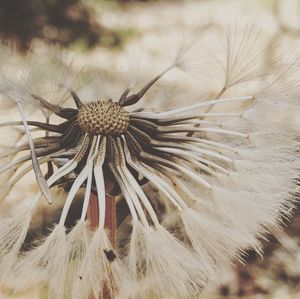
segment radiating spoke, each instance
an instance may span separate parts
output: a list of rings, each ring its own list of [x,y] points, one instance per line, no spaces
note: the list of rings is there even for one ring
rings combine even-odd
[[[192,110],[213,105],[214,105],[233,102],[245,102],[250,101],[255,99],[255,97],[253,96],[243,96],[241,97],[226,98],[214,99],[209,99],[199,102],[195,104],[189,105],[174,109],[164,112],[157,113],[145,112],[138,112],[130,114],[133,116],[137,116],[141,118],[158,119],[163,119],[169,117],[173,115],[177,116],[180,113],[186,112]],[[219,114],[220,115],[213,113],[203,113],[203,115],[207,116],[211,115],[212,116],[222,116]],[[240,114],[236,114],[232,115],[229,114],[228,116],[240,116]],[[197,114],[198,118],[201,117],[201,113]],[[221,113],[226,117],[227,113]]]
[[[87,162],[87,181],[85,189],[85,193],[82,210],[81,217],[81,221],[84,221],[86,217],[88,207],[90,199],[92,184],[94,161],[98,153],[98,151],[100,140],[100,136],[98,136],[93,138],[93,143],[90,151],[91,155],[89,155]]]
[[[99,205],[98,203],[99,213],[99,228],[104,229],[106,215],[106,202],[105,185],[104,176],[102,167],[105,159],[106,151],[106,138],[104,135],[100,143],[97,156],[95,159],[94,175],[95,179],[97,192],[98,199]]]
[[[68,212],[76,194],[80,188],[81,186],[87,178],[88,176],[88,165],[86,164],[81,171],[75,180],[69,192],[63,208],[63,210],[61,214],[60,221],[59,223],[63,225],[65,223]],[[90,157],[91,157],[93,148],[90,150],[88,160],[86,161],[89,161]],[[94,137],[92,147],[95,143],[95,139]]]
[[[124,163],[121,163],[121,168],[124,174],[124,176],[127,180],[129,188],[131,186],[132,186],[134,191],[135,191],[141,200],[143,204],[147,210],[153,222],[157,227],[159,224],[157,217],[154,210],[145,194],[135,179],[126,166],[125,160],[125,156],[123,151],[123,147],[120,139],[116,139],[116,143],[119,149],[119,151],[123,157]]]
[[[136,160],[132,160],[129,149],[125,138],[123,138],[124,142],[124,150],[128,164],[137,171],[139,172],[145,177],[154,185],[166,195],[167,197],[174,205],[176,207],[180,210],[185,206],[185,204],[177,193],[173,191],[171,186],[170,186],[165,182],[157,176],[148,170],[147,170],[146,166],[144,166]]]

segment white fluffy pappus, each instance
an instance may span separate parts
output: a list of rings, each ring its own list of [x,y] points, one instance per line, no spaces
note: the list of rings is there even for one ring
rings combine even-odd
[[[19,252],[28,232],[32,215],[30,209],[25,208],[13,215],[13,216],[2,219],[0,225],[0,236],[1,240],[0,251],[0,263],[2,271],[1,272],[1,280],[5,280],[16,262]]]
[[[96,297],[103,298],[109,294],[116,297],[121,288],[121,283],[125,283],[125,270],[118,257],[114,255],[114,250],[108,238],[106,231],[104,229],[99,228],[94,233],[81,266],[77,275],[78,275],[72,290],[72,298],[86,298],[91,294]],[[107,257],[108,253],[113,255],[113,260],[109,261]],[[122,294],[119,298],[124,298]]]
[[[147,298],[153,297],[154,298],[165,297],[176,298],[181,296],[186,297],[193,293],[197,293],[205,284],[208,279],[208,273],[204,273],[207,269],[203,267],[202,260],[185,246],[171,234],[161,226],[154,228],[144,227],[140,222],[133,222],[132,233],[128,254],[126,262],[129,270],[129,282],[128,287],[130,292],[128,298],[140,298],[144,296]],[[141,289],[138,284],[141,284]]]

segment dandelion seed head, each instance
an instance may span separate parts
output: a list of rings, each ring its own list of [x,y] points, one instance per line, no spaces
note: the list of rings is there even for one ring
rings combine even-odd
[[[79,110],[78,117],[78,122],[83,131],[90,134],[95,135],[102,135],[106,136],[110,135],[114,135],[114,136],[123,134],[127,129],[129,125],[129,113],[123,108],[117,104],[111,101],[98,101],[96,102],[92,102],[84,106]]]
[[[269,226],[280,225],[283,218],[290,218],[294,200],[290,192],[295,186],[299,168],[299,143],[293,122],[295,99],[286,96],[281,97],[290,86],[289,77],[272,73],[269,79],[261,82],[263,88],[248,95],[236,87],[234,96],[224,95],[229,90],[233,95],[232,86],[239,86],[256,78],[256,65],[247,72],[243,71],[252,60],[241,64],[256,41],[256,34],[251,42],[247,42],[254,30],[248,26],[242,36],[242,45],[234,52],[233,47],[238,41],[231,42],[235,32],[229,31],[228,52],[232,51],[224,65],[225,83],[218,95],[203,100],[197,92],[197,100],[192,104],[161,111],[163,106],[154,107],[151,113],[144,102],[151,102],[148,91],[171,72],[185,70],[187,50],[182,48],[175,62],[155,74],[140,86],[125,86],[119,98],[113,97],[114,101],[89,101],[103,98],[96,91],[100,89],[98,80],[93,81],[88,88],[95,92],[77,93],[72,84],[74,76],[72,70],[62,70],[68,80],[58,84],[57,100],[48,97],[42,85],[29,91],[10,80],[3,83],[4,96],[24,106],[23,120],[0,124],[0,128],[26,124],[28,141],[23,141],[24,134],[15,147],[3,148],[0,158],[0,174],[9,174],[7,192],[33,168],[30,163],[35,152],[35,162],[40,165],[45,184],[51,189],[59,187],[66,191],[64,201],[53,196],[54,201],[62,202],[61,214],[54,229],[42,243],[32,249],[23,250],[30,219],[43,195],[40,190],[29,205],[26,219],[22,214],[0,220],[0,264],[11,277],[19,277],[19,289],[30,289],[36,282],[47,285],[51,298],[71,298],[86,299],[92,295],[101,298],[104,288],[112,297],[131,298],[187,298],[200,292],[208,283],[217,281],[220,273],[225,272],[235,261],[242,261],[245,250],[252,249],[261,254],[260,236],[264,236]],[[113,245],[104,226],[109,215],[108,210],[109,195],[119,195],[117,214],[119,224],[117,242]],[[97,202],[97,228],[90,232],[87,217],[92,192]],[[43,111],[46,120],[35,121],[25,115],[28,102]],[[187,104],[195,94],[187,89],[179,95]],[[81,205],[76,207],[75,226],[70,228],[68,222],[77,202]],[[46,86],[57,85],[49,77]],[[271,88],[278,81],[282,82],[279,89]],[[142,110],[132,108],[138,102]],[[44,164],[48,164],[48,173],[44,172]],[[14,170],[20,167],[20,171],[14,175]],[[6,279],[0,275],[0,282]]]

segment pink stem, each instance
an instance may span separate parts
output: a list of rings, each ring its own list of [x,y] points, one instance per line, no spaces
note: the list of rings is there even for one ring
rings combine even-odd
[[[116,245],[116,200],[114,196],[106,195],[106,209],[105,216],[106,214],[105,224],[105,228],[109,233],[110,242],[114,248]],[[98,196],[95,192],[91,192],[89,204],[87,213],[87,217],[89,221],[91,230],[96,230],[98,226],[99,222]],[[104,288],[102,298],[105,299],[111,299],[111,295],[107,288]],[[112,185],[109,181],[105,181],[106,190],[111,191]]]

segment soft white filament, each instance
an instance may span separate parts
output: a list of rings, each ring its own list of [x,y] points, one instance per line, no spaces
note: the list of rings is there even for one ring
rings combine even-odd
[[[99,204],[99,228],[104,229],[105,222],[106,200],[105,187],[104,176],[102,166],[104,162],[106,151],[105,153],[106,147],[106,137],[103,137],[99,146],[98,156],[96,157],[95,162],[94,173],[97,191],[98,200]]]

